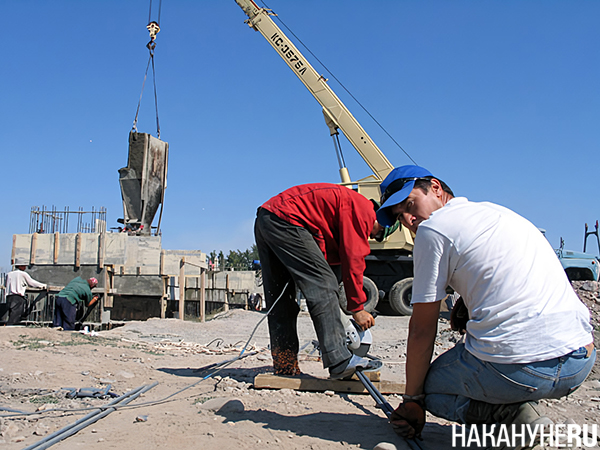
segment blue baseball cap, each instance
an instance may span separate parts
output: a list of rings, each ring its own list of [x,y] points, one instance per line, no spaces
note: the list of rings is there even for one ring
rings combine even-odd
[[[422,167],[414,165],[407,165],[398,167],[391,171],[380,185],[381,194],[381,206],[377,211],[377,221],[383,226],[389,227],[395,224],[397,218],[391,214],[391,207],[400,203],[406,199],[413,189],[417,179],[429,177],[434,177],[428,170]]]

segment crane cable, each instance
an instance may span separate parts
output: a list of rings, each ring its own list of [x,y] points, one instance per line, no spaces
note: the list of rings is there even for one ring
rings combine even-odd
[[[283,21],[279,16],[275,14],[274,17],[281,23],[284,28],[288,30],[291,34],[316,60],[325,70],[350,96],[371,118],[379,127],[395,144],[410,160],[413,164],[418,165],[410,155],[369,111],[345,86],[328,68],[307,46]],[[266,7],[264,8],[270,10],[270,9],[263,0],[260,2]]]
[[[152,13],[152,0],[150,1],[148,25],[146,27],[150,35],[150,40],[146,46],[149,51],[149,57],[145,73],[141,91],[133,124],[132,130],[137,132],[137,124],[142,97],[150,65],[152,65],[152,73],[154,93],[157,133],[157,138],[160,139],[160,130],[157,98],[156,79],[154,59],[154,51],[156,47],[156,41],[155,43],[156,36],[160,30],[160,17],[162,2],[162,0],[159,0],[158,17],[157,21],[151,21]]]

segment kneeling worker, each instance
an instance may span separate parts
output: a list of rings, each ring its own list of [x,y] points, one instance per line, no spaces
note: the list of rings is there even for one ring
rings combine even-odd
[[[591,371],[596,357],[589,311],[576,295],[550,244],[534,225],[509,209],[488,202],[478,203],[454,195],[448,186],[425,169],[417,166],[403,166],[393,170],[381,185],[382,197],[377,216],[380,225],[391,226],[397,219],[416,235],[414,249],[414,279],[412,293],[413,313],[410,320],[406,364],[406,392],[403,403],[396,409],[390,420],[396,432],[405,437],[419,436],[425,424],[425,411],[442,418],[464,424],[544,424],[550,421],[538,415],[531,402],[546,398],[560,398],[576,390]],[[468,312],[465,340],[441,355],[431,363],[441,302],[449,285],[460,295]]]
[[[55,310],[53,323],[53,327],[61,327],[67,331],[75,329],[75,324],[77,312],[77,304],[83,304],[86,306],[90,306],[98,300],[98,296],[93,296],[91,290],[98,284],[98,280],[93,277],[85,280],[79,276],[70,282],[56,295],[55,302]]]
[[[335,184],[317,183],[293,187],[268,200],[258,209],[254,232],[262,269],[264,290],[267,309],[281,296],[268,318],[272,357],[275,373],[283,375],[296,375],[300,373],[297,356],[299,349],[297,330],[298,305],[296,301],[296,289],[302,290],[319,341],[324,367],[329,369],[331,378],[338,379],[352,375],[357,368],[372,370],[369,360],[353,355],[347,348],[344,328],[340,317],[339,296],[339,282],[333,268],[340,268],[347,299],[347,307],[357,324],[365,330],[375,325],[374,317],[362,307],[367,300],[363,288],[363,274],[365,267],[365,258],[370,252],[368,237],[374,237],[382,228],[377,223],[373,203],[353,190]]]

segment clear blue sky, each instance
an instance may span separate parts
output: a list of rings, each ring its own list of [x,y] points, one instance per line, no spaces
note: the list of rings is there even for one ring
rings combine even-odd
[[[421,166],[425,166],[454,189],[455,193],[477,201],[488,200],[510,207],[544,229],[554,248],[562,235],[568,248],[582,250],[584,224],[600,219],[600,126],[600,1],[506,0],[498,1],[268,0],[268,4]],[[170,144],[169,174],[162,224],[164,249],[244,250],[253,244],[252,227],[256,209],[265,200],[292,185],[311,182],[338,182],[336,156],[318,104],[266,41],[244,24],[245,15],[233,0],[163,0],[155,57],[161,137]],[[117,170],[127,164],[127,145],[148,58],[148,1],[0,0],[2,15],[2,50],[0,112],[4,197],[0,227],[0,266],[8,269],[13,233],[27,233],[31,206],[107,207],[109,227],[123,214]],[[406,157],[332,79],[330,84],[395,166],[411,163]],[[156,134],[152,88],[146,84],[138,130]],[[370,173],[348,142],[343,142],[347,163],[354,180]],[[155,20],[160,0],[153,0]],[[319,72],[324,70],[309,57]]]

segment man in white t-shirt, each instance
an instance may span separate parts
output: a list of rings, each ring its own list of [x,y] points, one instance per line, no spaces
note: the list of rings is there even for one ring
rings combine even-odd
[[[27,302],[25,295],[27,287],[31,287],[45,289],[47,288],[46,284],[41,283],[33,279],[29,274],[25,272],[26,266],[22,261],[15,262],[15,269],[6,275],[6,302],[8,306],[8,312],[7,325],[15,325],[19,323],[25,313]]]
[[[413,313],[410,322],[407,348],[406,389],[403,402],[392,415],[391,422],[396,432],[405,437],[418,437],[425,424],[425,411],[456,422],[470,424],[514,423],[545,424],[550,419],[539,417],[531,403],[543,398],[560,398],[577,389],[592,369],[596,357],[589,312],[575,294],[551,246],[534,225],[509,209],[490,203],[475,203],[454,195],[447,185],[420,166],[402,166],[393,170],[381,185],[382,197],[377,219],[380,224],[390,227],[397,220],[415,234],[414,259],[414,278],[412,296]],[[468,314],[464,325],[466,339],[431,362],[441,302],[449,286],[460,295]]]

